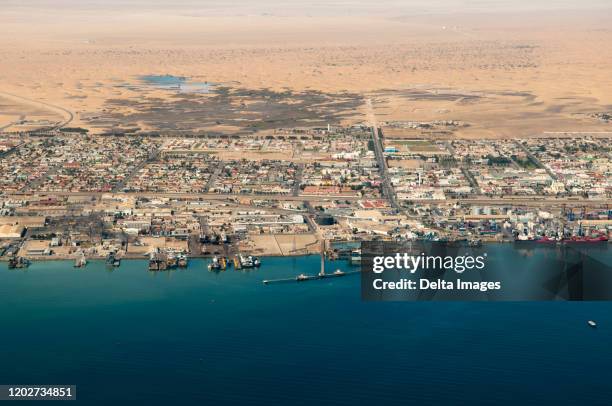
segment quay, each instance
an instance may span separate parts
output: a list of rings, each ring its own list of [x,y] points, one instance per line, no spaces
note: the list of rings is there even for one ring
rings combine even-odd
[[[340,271],[339,273],[337,271],[331,274],[315,275],[307,275],[301,274],[296,277],[266,280],[262,281],[264,285],[276,283],[293,282],[303,282],[315,280],[327,279],[340,277],[360,273],[360,270],[346,272]]]

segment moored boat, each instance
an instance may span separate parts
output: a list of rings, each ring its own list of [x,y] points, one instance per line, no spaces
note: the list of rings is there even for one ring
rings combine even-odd
[[[116,252],[114,251],[110,251],[107,256],[105,262],[107,266],[116,267],[120,266],[121,259],[116,256]]]
[[[81,252],[80,255],[78,255],[75,261],[74,267],[79,268],[86,266],[87,262],[85,255]]]
[[[608,242],[609,238],[607,236],[603,235],[598,235],[596,236],[589,236],[579,237],[575,236],[570,238],[564,239],[563,240],[564,243],[601,243]]]
[[[150,271],[162,271],[167,269],[167,259],[165,253],[158,249],[150,253],[149,263],[148,267]]]
[[[221,270],[221,265],[218,257],[216,256],[214,257],[213,257],[212,261],[209,265],[208,263],[208,270],[210,271],[214,271]]]
[[[352,250],[350,256],[350,260],[351,264],[355,265],[359,265],[361,262],[361,256],[362,254],[361,249],[354,249],[356,250]]]
[[[258,267],[262,264],[261,263],[260,259],[251,255],[245,256],[241,254],[240,256],[239,254],[239,261],[242,268],[251,268]]]
[[[481,247],[482,245],[482,240],[475,238],[477,239],[470,239],[468,242],[468,246],[473,247]]]
[[[188,265],[188,258],[186,254],[184,253],[180,253],[177,257],[177,263],[178,267],[183,268],[187,267]]]
[[[337,271],[334,271],[333,275],[338,276],[344,276],[345,274],[345,272],[339,269],[335,270]]]
[[[17,269],[26,268],[30,265],[30,261],[23,257],[18,256],[14,256],[9,259],[8,264],[8,268],[11,269]]]

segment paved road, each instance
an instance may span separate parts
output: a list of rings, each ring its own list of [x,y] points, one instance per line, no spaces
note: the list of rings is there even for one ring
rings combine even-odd
[[[18,120],[9,123],[3,126],[0,126],[0,132],[1,132],[7,128],[8,128],[16,124],[20,121],[25,119],[25,115],[21,115]]]
[[[388,172],[386,161],[384,158],[384,149],[382,141],[382,131],[378,128],[378,124],[373,109],[371,99],[367,99],[366,104],[368,111],[368,118],[372,131],[372,136],[375,156],[377,160],[382,181],[383,195],[388,199],[391,206],[398,211],[401,210],[400,206],[397,201],[395,193]]]
[[[310,231],[316,236],[318,242],[323,241],[323,236],[320,229],[316,223],[314,219],[316,215],[316,211],[309,201],[304,201],[303,204],[307,211],[305,218]]]
[[[302,181],[303,174],[304,168],[304,164],[300,163],[298,166],[295,177],[295,182],[292,188],[292,196],[299,196],[301,183]]]
[[[224,166],[224,165],[223,161],[220,161],[214,171],[211,175],[204,188],[204,192],[209,192],[212,187],[214,186],[217,179],[223,170]]]
[[[148,158],[144,160],[134,167],[126,177],[113,188],[113,193],[121,191],[128,183],[140,170],[144,168],[146,164],[155,161],[159,157],[160,153],[160,149],[156,149],[149,154]]]
[[[475,197],[456,199],[438,200],[438,201],[423,199],[415,199],[410,201],[417,203],[442,204],[447,204],[464,203],[482,205],[510,205],[541,206],[564,205],[579,207],[588,206],[612,205],[612,201],[604,199],[600,200],[582,199],[578,200],[563,198],[556,199],[548,197],[518,198],[507,197],[501,198],[488,198],[480,196]]]
[[[558,180],[558,178],[555,173],[554,173],[545,165],[530,152],[528,148],[523,145],[521,141],[516,141],[515,144],[524,151],[527,155],[539,168],[543,169],[547,170],[546,171],[553,180]]]
[[[105,192],[66,192],[60,191],[56,192],[48,191],[42,191],[38,192],[32,191],[17,193],[8,193],[7,195],[16,197],[31,196],[85,196],[98,197],[111,194],[139,197],[154,198],[175,198],[213,200],[223,200],[243,198],[248,198],[260,200],[297,201],[314,201],[345,200],[354,201],[361,200],[361,197],[355,196],[294,196],[286,194],[267,195],[255,194],[240,194],[236,193],[232,194],[204,193],[172,193],[150,192],[121,192],[117,193]]]
[[[8,97],[17,99],[25,101],[29,103],[38,104],[48,108],[52,110],[58,111],[66,119],[55,126],[48,129],[51,130],[55,130],[67,126],[74,118],[74,114],[66,108],[37,100],[35,100],[13,94],[5,92],[0,92],[0,94]]]
[[[49,177],[56,174],[61,168],[63,164],[58,164],[53,166],[39,177],[29,182],[23,187],[22,191],[27,193],[29,192],[36,193],[32,191],[40,187],[45,181],[49,179]]]
[[[309,202],[338,200],[345,200],[354,201],[361,200],[361,197],[331,196],[303,196],[281,195],[235,194],[201,193],[169,193],[147,192],[121,192],[117,193],[101,192],[42,192],[29,191],[8,193],[4,196],[18,199],[27,196],[82,196],[99,197],[111,194],[135,197],[189,199],[216,200],[230,200],[235,201],[240,198],[248,198],[258,200],[297,201]],[[612,205],[612,201],[608,199],[592,199],[558,198],[547,196],[518,197],[504,196],[504,198],[473,195],[465,198],[441,200],[419,199],[410,199],[414,203],[443,204],[465,203],[491,205],[503,205],[516,204],[544,206],[554,204],[563,204],[579,206],[590,205]]]
[[[4,158],[14,153],[20,148],[24,145],[24,142],[20,142],[19,144],[8,150],[3,152],[0,152],[0,158]]]

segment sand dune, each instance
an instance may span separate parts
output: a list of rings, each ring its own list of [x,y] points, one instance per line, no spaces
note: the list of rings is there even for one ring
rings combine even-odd
[[[372,97],[381,120],[423,120],[444,119],[461,120],[471,124],[454,135],[469,137],[492,136],[526,136],[547,131],[610,131],[610,125],[590,118],[589,113],[612,110],[612,30],[608,27],[612,10],[595,1],[581,10],[548,9],[511,12],[502,8],[450,13],[438,6],[435,13],[424,13],[425,7],[411,13],[400,7],[388,10],[363,8],[361,3],[344,13],[318,5],[314,14],[305,16],[296,6],[283,13],[253,14],[207,8],[194,9],[188,1],[165,15],[153,6],[139,11],[133,8],[109,10],[96,3],[90,8],[71,7],[72,2],[51,10],[33,2],[29,8],[9,3],[0,19],[0,37],[7,39],[0,44],[0,90],[64,107],[74,113],[73,125],[92,126],[97,131],[119,126],[135,126],[152,131],[160,124],[147,118],[148,111],[177,101],[177,91],[143,87],[138,78],[149,74],[185,76],[193,81],[218,83],[230,89],[300,93],[320,92],[332,98],[350,94]],[[215,117],[225,113],[210,107],[212,95],[197,95],[192,99],[202,106],[203,129],[214,128],[230,132],[241,131],[235,122],[220,126]],[[364,121],[360,105],[338,107],[337,122]],[[410,97],[413,91],[479,95],[475,98]],[[8,111],[2,111],[2,123],[10,123],[16,116]],[[248,105],[248,97],[236,97],[230,103]],[[246,114],[245,120],[261,120],[262,116]],[[181,111],[171,120],[182,121]],[[297,100],[282,100],[288,106]],[[146,108],[137,102],[148,100]]]

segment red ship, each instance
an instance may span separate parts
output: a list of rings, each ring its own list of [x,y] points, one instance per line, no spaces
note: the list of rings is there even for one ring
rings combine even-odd
[[[563,239],[564,244],[565,243],[599,243],[606,242],[610,239],[606,236],[604,235],[600,235],[595,237],[589,236],[580,237],[574,236],[570,238]]]
[[[554,238],[546,237],[548,236],[544,236],[540,238],[535,240],[533,240],[537,243],[550,243],[554,244],[555,243],[560,242],[560,241]]]

